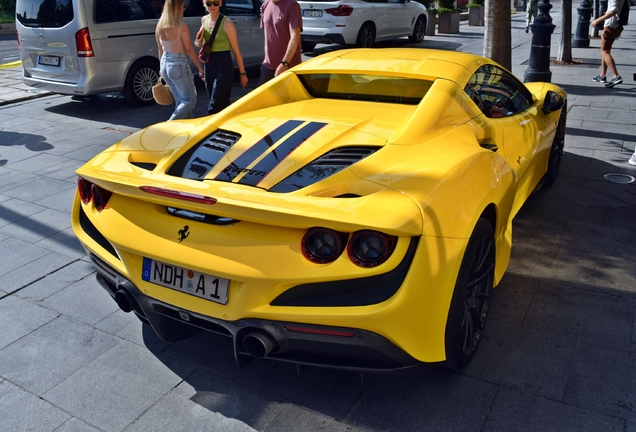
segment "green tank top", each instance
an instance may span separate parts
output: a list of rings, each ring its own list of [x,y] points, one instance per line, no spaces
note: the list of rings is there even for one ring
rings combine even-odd
[[[230,44],[229,39],[224,29],[224,25],[225,15],[220,24],[215,38],[211,47],[210,52],[216,52],[229,51],[231,48]],[[209,41],[211,35],[213,31],[213,26],[211,29],[209,26],[209,16],[205,19],[204,34],[204,38],[206,42]]]

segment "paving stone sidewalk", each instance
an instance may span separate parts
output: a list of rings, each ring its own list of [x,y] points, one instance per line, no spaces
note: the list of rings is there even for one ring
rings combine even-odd
[[[535,192],[514,221],[514,243],[510,267],[494,294],[481,348],[471,365],[456,373],[442,369],[416,376],[366,376],[309,367],[299,378],[293,365],[259,360],[243,370],[235,365],[229,339],[206,333],[179,343],[165,343],[132,315],[122,313],[95,280],[94,273],[70,227],[70,211],[78,167],[111,144],[148,125],[168,118],[172,107],[154,106],[141,109],[127,105],[119,95],[106,95],[84,100],[32,91],[20,84],[18,68],[0,68],[0,431],[277,431],[636,431],[636,183],[621,184],[605,180],[606,174],[636,175],[636,168],[626,164],[636,145],[636,49],[636,24],[629,24],[612,50],[625,83],[611,90],[591,81],[600,67],[599,39],[591,39],[589,48],[573,48],[576,65],[551,65],[552,81],[568,91],[568,118],[565,157],[555,186]],[[463,21],[459,34],[427,36],[421,46],[482,54],[484,27],[470,27]],[[513,74],[524,77],[532,36],[525,33],[525,13],[512,15]],[[551,56],[556,56],[560,34],[560,4],[550,11],[556,26],[552,39]],[[203,115],[206,107],[201,97],[194,114]],[[245,93],[235,86],[235,98]],[[574,32],[577,14],[573,6]]]

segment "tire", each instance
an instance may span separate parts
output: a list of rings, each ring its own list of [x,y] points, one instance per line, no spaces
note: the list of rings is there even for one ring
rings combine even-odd
[[[493,227],[486,219],[480,218],[477,223],[470,238],[460,267],[450,306],[445,335],[446,361],[442,364],[449,369],[460,369],[470,362],[478,349],[484,330],[494,279],[495,255],[495,244]]]
[[[567,105],[564,105],[561,112],[554,139],[550,152],[548,160],[548,165],[544,180],[544,184],[547,186],[551,186],[556,181],[558,174],[563,154],[564,142],[565,138]]]
[[[362,48],[369,48],[373,47],[375,40],[375,31],[373,25],[369,23],[364,23],[360,29],[356,41],[356,46]]]
[[[157,63],[147,60],[141,60],[133,65],[130,69],[126,78],[124,90],[122,92],[126,101],[134,105],[141,106],[147,106],[155,103],[152,93],[152,88],[157,82],[159,74],[159,68]]]
[[[421,43],[424,38],[426,30],[427,24],[426,17],[420,15],[417,20],[415,24],[413,34],[409,38],[410,42],[415,43]]]
[[[301,44],[301,51],[304,52],[313,52],[315,48],[316,44],[317,43],[312,42],[308,42],[302,41]]]

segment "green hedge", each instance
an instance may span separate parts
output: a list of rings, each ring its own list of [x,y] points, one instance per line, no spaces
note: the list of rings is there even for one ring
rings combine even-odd
[[[0,23],[5,23],[14,22],[15,12],[16,0],[0,0]]]

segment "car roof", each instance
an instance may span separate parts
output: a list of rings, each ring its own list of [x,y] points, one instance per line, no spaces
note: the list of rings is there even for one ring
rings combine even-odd
[[[328,52],[303,63],[294,69],[295,73],[338,72],[362,73],[416,77],[424,79],[446,78],[462,86],[467,82],[477,68],[485,64],[492,64],[492,60],[472,54],[452,51],[430,49],[408,48],[369,48],[365,49],[348,49]]]

